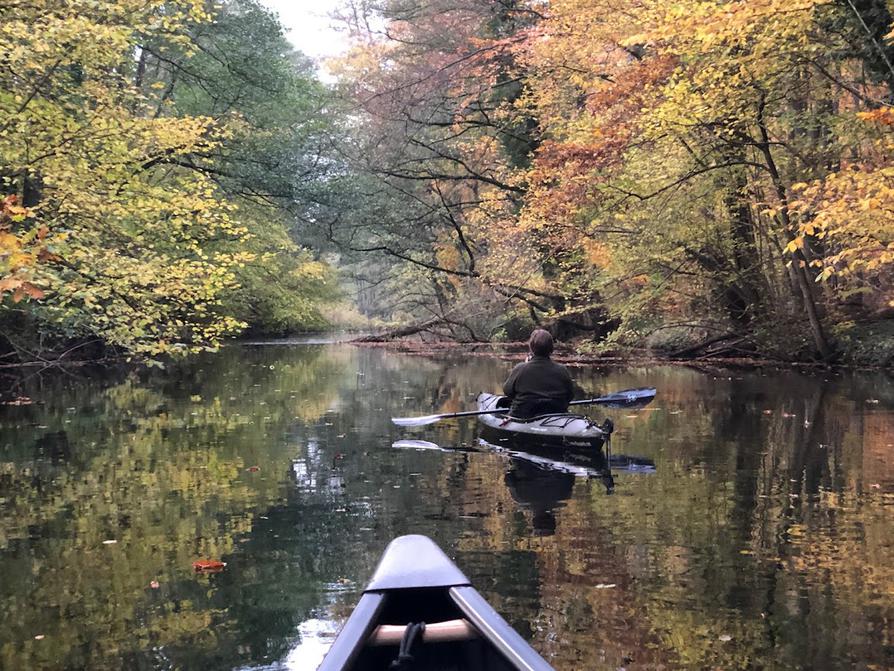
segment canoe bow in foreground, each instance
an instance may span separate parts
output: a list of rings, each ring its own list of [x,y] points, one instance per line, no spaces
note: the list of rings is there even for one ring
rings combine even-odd
[[[470,671],[552,671],[552,667],[493,609],[471,585],[468,579],[430,538],[420,535],[398,537],[388,546],[370,582],[350,617],[341,630],[318,671],[381,671],[397,658],[400,642],[408,623],[426,622],[425,631],[410,649],[415,661],[403,668],[419,671],[461,668]]]

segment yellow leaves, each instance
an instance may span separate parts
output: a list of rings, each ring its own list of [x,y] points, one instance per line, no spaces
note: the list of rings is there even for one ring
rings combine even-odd
[[[826,280],[834,274],[845,276],[861,275],[870,277],[883,273],[889,273],[894,265],[894,168],[886,166],[876,167],[865,164],[831,174],[824,179],[798,186],[794,191],[798,197],[791,204],[792,212],[800,217],[799,231],[795,241],[803,241],[807,235],[824,240],[827,254],[821,261],[822,270],[818,276],[818,281]]]
[[[785,251],[790,254],[800,250],[804,250],[804,239],[803,235],[799,235],[791,240],[785,247]]]
[[[186,23],[210,18],[200,0],[71,0],[65,3],[34,3],[7,7],[0,29],[0,60],[6,65],[0,75],[0,151],[3,173],[17,186],[27,183],[39,195],[38,209],[23,209],[13,197],[3,200],[0,214],[0,295],[11,295],[12,301],[41,300],[41,315],[57,324],[64,324],[69,336],[93,335],[136,353],[173,352],[215,346],[217,339],[241,327],[240,321],[220,314],[220,295],[234,283],[234,267],[248,258],[214,254],[209,248],[212,243],[244,237],[246,231],[236,217],[236,207],[222,201],[212,179],[187,165],[193,157],[211,155],[232,132],[209,117],[169,117],[146,114],[144,94],[128,84],[125,71],[138,43],[155,34],[174,44],[186,36]]]

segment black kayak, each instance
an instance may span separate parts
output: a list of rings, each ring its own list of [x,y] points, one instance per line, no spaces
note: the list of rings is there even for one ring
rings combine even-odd
[[[559,413],[547,414],[528,419],[519,419],[508,416],[508,399],[503,396],[483,392],[477,399],[478,409],[482,411],[507,408],[499,412],[479,415],[482,437],[489,443],[516,449],[546,448],[561,458],[563,453],[584,455],[598,460],[602,455],[601,448],[612,431],[611,421],[599,425],[587,416],[569,413]]]
[[[421,535],[406,535],[391,541],[382,557],[371,581],[317,671],[381,671],[388,668],[406,671],[550,671],[552,667],[495,611],[471,585],[468,579],[431,539]]]

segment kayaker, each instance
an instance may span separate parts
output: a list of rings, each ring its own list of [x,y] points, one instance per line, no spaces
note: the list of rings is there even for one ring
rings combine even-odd
[[[566,412],[574,394],[573,382],[566,367],[552,361],[550,357],[554,348],[554,341],[552,335],[544,329],[535,329],[529,337],[528,344],[530,353],[526,361],[515,367],[503,386],[504,393],[511,402],[510,415],[519,418],[529,418],[544,414]]]

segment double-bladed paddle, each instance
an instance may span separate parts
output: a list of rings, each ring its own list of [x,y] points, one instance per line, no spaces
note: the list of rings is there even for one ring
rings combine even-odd
[[[602,397],[572,401],[568,405],[600,404],[610,407],[633,407],[648,404],[655,396],[658,391],[654,388],[637,388],[615,392]],[[412,427],[429,425],[443,419],[502,413],[508,412],[508,408],[496,408],[489,410],[483,410],[438,414],[420,417],[391,418],[396,425]]]

